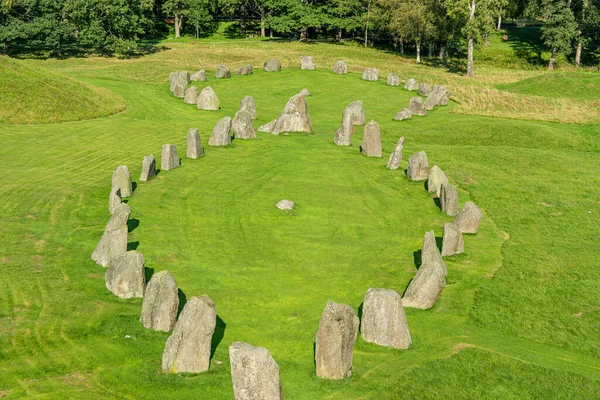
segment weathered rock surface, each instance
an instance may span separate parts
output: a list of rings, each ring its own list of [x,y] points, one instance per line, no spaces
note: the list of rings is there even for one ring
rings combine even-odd
[[[266,124],[260,126],[257,130],[259,132],[271,133],[275,124],[277,121],[276,119],[271,121]]]
[[[188,71],[180,71],[178,75],[178,81],[177,83],[185,88],[191,81],[191,79],[190,75]]]
[[[365,124],[361,148],[361,152],[365,155],[369,157],[382,157],[382,148],[380,128],[378,124],[372,119],[366,126]]]
[[[312,130],[312,125],[308,111],[308,106],[304,96],[296,95],[291,97],[283,110],[280,114],[271,132],[273,134],[278,135],[283,132],[303,132],[310,133]]]
[[[206,81],[206,73],[204,69],[203,69],[201,70],[200,70],[191,75],[191,81]]]
[[[178,83],[176,83],[173,92],[174,96],[178,98],[184,98],[185,96],[185,86]]]
[[[146,182],[156,175],[156,161],[154,155],[148,155],[143,157],[142,168],[139,180],[143,182]]]
[[[343,112],[342,115],[341,127],[337,129],[334,139],[334,143],[339,146],[351,146],[351,137],[354,132],[353,123],[353,115],[351,111],[346,108]]]
[[[256,119],[257,117],[256,105],[254,100],[252,96],[245,96],[240,103],[240,110],[244,110],[250,113],[252,119]]]
[[[363,304],[361,326],[361,334],[363,339],[368,342],[398,349],[407,349],[411,344],[411,339],[406,316],[403,306],[401,296],[393,290],[378,288],[370,288],[365,295]]]
[[[365,118],[365,113],[362,101],[353,101],[344,109],[351,113],[352,117],[352,121],[353,125],[364,125],[366,121]]]
[[[119,189],[121,198],[126,198],[132,196],[132,185],[131,176],[127,166],[121,165],[113,172],[112,179],[112,190]]]
[[[432,261],[427,263],[422,264],[418,270],[415,276],[411,281],[402,299],[404,307],[423,309],[429,309],[434,305],[446,284],[444,268],[438,262]]]
[[[442,184],[448,183],[448,179],[442,170],[435,164],[430,170],[430,171],[427,183],[428,192],[436,194],[436,197],[440,197]]]
[[[125,203],[121,203],[114,211],[109,220],[105,228],[105,233],[119,228],[124,225],[127,225],[130,215],[131,211],[129,205]]]
[[[246,343],[240,342],[234,342],[229,348],[232,380],[235,400],[280,400],[283,398],[280,379],[279,367],[266,348],[256,347]]]
[[[374,68],[366,68],[363,73],[362,79],[364,80],[373,81],[377,81],[379,78],[379,74],[378,69]]]
[[[482,213],[478,206],[474,203],[469,201],[465,203],[463,207],[454,219],[453,223],[458,226],[462,233],[477,233],[479,225],[481,221],[482,217]]]
[[[243,110],[236,111],[236,113],[233,120],[231,129],[236,139],[254,139],[257,137],[253,127],[251,114],[247,111]]]
[[[145,328],[161,331],[168,332],[172,330],[176,320],[179,305],[178,288],[176,282],[168,271],[164,270],[153,275],[146,288],[142,305],[140,321]]]
[[[403,156],[402,151],[403,153],[403,147],[405,139],[404,137],[401,137],[396,145],[394,150],[390,156],[387,166],[387,168],[391,170],[395,170],[399,169],[402,161]]]
[[[306,88],[303,88],[298,94],[302,96],[311,96],[311,92]]]
[[[316,347],[315,351],[316,373],[318,377],[330,379],[343,379],[350,376],[352,372],[352,367],[353,351],[358,331],[359,320],[354,311],[350,306],[328,301],[321,318],[316,336]]]
[[[170,86],[170,91],[173,92],[177,83],[178,79],[178,72],[172,72],[169,74]]]
[[[410,109],[409,108],[406,108],[402,109],[395,115],[394,120],[396,120],[400,121],[412,118],[412,113]]]
[[[108,266],[113,258],[127,251],[127,247],[128,229],[127,225],[123,225],[115,229],[104,232],[100,241],[92,254],[92,260],[104,267]]]
[[[188,299],[176,322],[171,336],[167,339],[162,358],[162,370],[166,373],[201,373],[209,370],[212,338],[216,325],[216,306],[208,296],[204,295],[199,297],[193,297]]]
[[[278,59],[274,58],[266,61],[265,62],[263,66],[263,70],[266,72],[276,72],[281,70],[281,65]]]
[[[284,199],[284,200],[279,201],[276,206],[278,209],[286,211],[290,211],[294,209],[295,204],[293,201],[287,200]]]
[[[407,80],[404,87],[406,90],[413,91],[417,91],[419,88],[419,86],[417,82],[414,78],[411,78]]]
[[[340,60],[338,61],[336,61],[333,67],[333,72],[336,74],[347,74],[348,70],[348,67],[346,61]]]
[[[427,111],[425,108],[423,101],[421,97],[414,97],[410,100],[409,105],[409,109],[413,115],[424,116],[426,115]]]
[[[215,76],[219,79],[229,78],[231,77],[231,73],[228,67],[224,64],[219,64],[216,69]]]
[[[441,185],[440,196],[440,202],[441,208],[443,212],[450,216],[455,216],[458,214],[459,210],[458,192],[455,186],[449,183],[445,183]]]
[[[111,189],[111,192],[109,198],[109,213],[112,215],[117,207],[122,203],[121,197],[120,194],[120,189],[116,188],[115,189]]]
[[[188,130],[186,142],[187,147],[186,154],[187,158],[192,159],[197,159],[204,155],[204,149],[201,142],[201,138],[199,134],[199,130],[196,128],[192,128]]]
[[[220,101],[215,92],[209,85],[203,89],[198,97],[197,108],[203,110],[220,110]]]
[[[450,91],[444,86],[434,85],[425,102],[425,108],[428,110],[433,110],[434,107],[443,105],[447,105],[451,95]]]
[[[315,62],[311,56],[301,56],[300,58],[301,70],[315,70],[316,66]]]
[[[452,223],[445,223],[444,225],[443,240],[441,256],[450,256],[455,254],[464,253],[464,241],[462,233],[460,229],[456,224]]]
[[[399,86],[400,84],[400,78],[395,74],[390,72],[388,75],[387,80],[387,85],[392,86]]]
[[[241,75],[249,75],[253,73],[253,66],[250,64],[246,64],[237,71],[238,74]]]
[[[230,135],[232,121],[230,117],[224,117],[216,123],[212,131],[212,134],[209,140],[209,146],[227,146],[231,144],[231,133]]]
[[[438,249],[434,231],[432,230],[425,233],[424,238],[423,244],[421,252],[421,264],[424,264],[432,262],[436,262],[440,264],[444,272],[444,276],[448,275],[447,274],[447,268]]]
[[[431,88],[429,84],[425,82],[422,82],[419,86],[418,94],[421,96],[428,96],[431,92]]]
[[[144,263],[144,259],[143,254],[136,251],[129,251],[116,256],[111,262],[106,274],[106,286],[112,293],[121,298],[143,298],[146,284],[145,280]]]
[[[407,173],[408,178],[414,181],[418,181],[428,179],[429,173],[429,167],[426,153],[423,151],[416,153],[412,154],[409,158],[408,164]]]
[[[176,145],[172,144],[166,144],[162,146],[161,161],[161,170],[166,171],[174,169],[180,166],[180,159],[178,155]]]
[[[185,90],[184,101],[185,104],[197,104],[199,93],[199,89],[195,86],[191,86]]]

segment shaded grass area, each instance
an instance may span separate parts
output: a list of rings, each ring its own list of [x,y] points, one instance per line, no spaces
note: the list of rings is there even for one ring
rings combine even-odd
[[[559,72],[552,74],[545,74],[539,77],[526,79],[518,82],[498,85],[499,89],[522,94],[540,96],[548,98],[567,98],[585,101],[588,100],[597,100],[600,95],[600,74],[591,72]]]

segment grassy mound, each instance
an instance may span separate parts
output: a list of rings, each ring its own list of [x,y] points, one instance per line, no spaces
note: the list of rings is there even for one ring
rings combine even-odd
[[[0,123],[17,124],[38,124],[62,122],[96,118],[110,115],[124,110],[126,106],[122,98],[114,93],[70,78],[52,73],[37,66],[33,67],[24,62],[0,56]]]
[[[537,77],[531,78],[508,84],[501,84],[496,87],[509,92],[553,98],[567,98],[579,100],[597,100],[600,96],[600,77],[597,73],[589,72],[561,72],[557,73],[547,73]]]

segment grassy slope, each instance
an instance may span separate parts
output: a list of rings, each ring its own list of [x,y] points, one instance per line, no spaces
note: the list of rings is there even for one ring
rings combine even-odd
[[[13,60],[3,55],[0,59],[0,117],[0,123],[21,124],[37,124],[61,122],[103,117],[125,110],[124,100],[114,93],[61,75],[57,75],[37,66],[33,67],[24,62]]]

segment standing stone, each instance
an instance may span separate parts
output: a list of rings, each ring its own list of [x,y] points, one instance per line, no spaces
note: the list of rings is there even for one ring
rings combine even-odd
[[[254,139],[257,137],[252,124],[252,119],[251,115],[248,111],[240,110],[236,112],[233,120],[231,129],[236,139]]]
[[[118,188],[113,188],[115,189],[111,189],[111,192],[109,198],[109,212],[111,215],[114,214],[115,210],[118,206],[122,204],[122,202],[120,194],[120,189]]]
[[[387,80],[387,85],[392,86],[398,86],[400,85],[400,81],[399,77],[395,74],[390,72],[388,75]]]
[[[143,182],[146,182],[156,175],[156,161],[154,155],[148,155],[143,158],[142,169],[141,174],[139,180]]]
[[[281,70],[281,66],[280,61],[274,58],[265,62],[263,66],[263,70],[266,72],[276,72]]]
[[[145,328],[167,332],[171,331],[176,321],[177,313],[179,305],[178,288],[176,282],[168,271],[164,270],[153,275],[146,288],[143,300],[140,321]]]
[[[479,225],[481,221],[482,217],[482,213],[478,206],[474,203],[469,201],[470,202],[466,202],[460,212],[455,217],[453,222],[458,226],[462,233],[477,233]]]
[[[235,400],[280,400],[283,398],[280,379],[279,367],[266,348],[253,346],[249,344],[241,342],[234,342],[229,348],[232,380]]]
[[[336,132],[334,139],[334,143],[339,146],[351,146],[351,137],[354,132],[353,123],[353,116],[351,110],[345,109],[342,114],[341,126]]]
[[[409,105],[408,109],[409,108],[413,115],[424,116],[426,115],[427,111],[424,106],[423,101],[421,97],[413,97],[410,101]]]
[[[428,179],[429,171],[429,167],[426,153],[423,151],[416,153],[412,154],[409,158],[407,171],[407,175],[410,180],[417,181]]]
[[[455,254],[464,253],[464,241],[462,233],[460,229],[456,224],[452,223],[445,223],[444,225],[443,240],[441,256],[450,256]]]
[[[431,90],[431,88],[429,84],[425,82],[422,82],[419,86],[418,94],[421,96],[427,96],[430,94]]]
[[[365,114],[363,105],[362,101],[354,101],[348,105],[345,109],[351,112],[353,125],[364,125],[366,121],[365,118]]]
[[[184,98],[185,96],[185,86],[178,83],[176,83],[174,89],[173,93],[175,97],[180,98]]]
[[[132,192],[132,185],[131,176],[127,166],[121,165],[113,172],[112,179],[112,189],[119,189],[121,198],[126,198],[131,196]]]
[[[402,300],[405,308],[429,309],[434,305],[446,284],[445,272],[442,266],[438,262],[432,261],[420,266],[414,278],[411,280]]]
[[[209,146],[227,146],[231,144],[231,133],[230,135],[232,121],[230,117],[224,117],[216,123],[212,131],[212,134],[209,140]]]
[[[406,316],[403,306],[401,296],[393,290],[378,288],[369,288],[365,295],[363,304],[361,326],[361,333],[362,337],[365,341],[383,346],[399,349],[407,349],[411,344],[411,339]]]
[[[212,338],[216,325],[216,306],[208,296],[204,295],[199,297],[192,297],[187,301],[176,322],[171,336],[167,339],[162,358],[162,370],[166,373],[201,373],[209,370]]]
[[[315,62],[311,56],[301,56],[300,58],[301,70],[315,70],[316,66]]]
[[[410,78],[405,84],[404,88],[409,91],[417,91],[419,88],[417,81],[413,78]]]
[[[180,159],[178,155],[176,145],[172,144],[166,144],[162,146],[161,163],[161,170],[167,171],[176,168],[180,166]]]
[[[208,86],[203,89],[198,97],[197,104],[197,108],[203,110],[220,110],[220,102],[214,90],[209,86]]]
[[[448,275],[447,274],[447,268],[438,249],[434,231],[432,230],[425,233],[424,238],[423,244],[421,252],[421,264],[426,264],[432,262],[436,262],[440,264],[444,272],[444,276]]]
[[[177,83],[178,79],[178,73],[176,72],[172,72],[169,74],[170,86],[170,91],[173,92]]]
[[[129,205],[125,203],[121,203],[114,211],[109,220],[105,228],[105,233],[112,231],[121,227],[122,226],[127,224],[129,219],[131,210]]]
[[[240,104],[240,110],[244,110],[250,113],[252,119],[256,119],[257,118],[256,105],[254,100],[252,96],[247,96],[242,99],[242,100]]]
[[[382,148],[380,128],[378,124],[372,119],[364,128],[363,138],[361,146],[361,152],[369,157],[382,157]]]
[[[425,108],[428,110],[432,110],[436,106],[447,105],[451,95],[450,91],[444,86],[434,85],[425,102]]]
[[[185,104],[197,104],[198,100],[199,94],[198,88],[195,86],[191,86],[185,90],[184,101]]]
[[[126,224],[119,227],[105,232],[104,232],[100,241],[92,254],[92,260],[104,267],[108,266],[113,258],[127,251],[127,242],[128,228]]]
[[[359,320],[354,311],[350,306],[328,301],[321,318],[316,336],[316,347],[315,351],[316,373],[318,377],[329,379],[342,379],[351,376],[352,368],[353,350],[358,331]]]
[[[409,108],[405,108],[401,110],[395,115],[394,120],[396,120],[400,121],[412,118],[412,113],[410,109]]]
[[[302,96],[311,96],[311,92],[306,88],[303,88],[298,94]]]
[[[377,81],[379,78],[379,74],[378,69],[374,68],[366,68],[363,73],[362,79],[364,80],[373,81]]]
[[[347,74],[348,70],[348,67],[346,61],[340,60],[338,61],[336,61],[333,67],[333,72],[336,74]]]
[[[216,69],[215,74],[216,78],[221,79],[226,78],[230,78],[231,74],[231,73],[228,67],[224,64],[219,64]]]
[[[266,124],[260,126],[257,130],[259,132],[272,133],[272,131],[277,121],[276,119],[271,121]]]
[[[449,183],[445,183],[441,185],[440,196],[440,202],[441,208],[443,212],[450,216],[455,216],[458,214],[459,210],[458,192],[455,186]]]
[[[396,170],[400,168],[401,163],[403,155],[402,156],[403,147],[405,139],[404,137],[401,137],[396,145],[394,150],[392,154],[390,156],[388,163],[387,168],[391,170]]]
[[[106,286],[112,293],[121,298],[143,298],[146,284],[145,279],[144,262],[144,258],[143,254],[136,251],[129,251],[116,256],[111,262],[106,274]]]
[[[206,81],[206,71],[203,69],[202,69],[191,75],[191,81]]]
[[[186,156],[190,159],[197,159],[204,155],[204,149],[201,142],[201,138],[199,134],[199,130],[196,128],[191,128],[188,130],[186,143],[187,145]]]
[[[448,179],[442,170],[435,164],[431,169],[429,175],[427,183],[428,192],[437,194],[436,197],[440,197],[442,184],[448,183]]]
[[[243,66],[237,71],[237,74],[242,75],[249,75],[253,73],[253,67],[251,64],[247,64]]]
[[[191,81],[191,79],[190,75],[188,71],[180,71],[178,75],[178,84],[179,84],[185,88]]]
[[[296,95],[291,97],[283,110],[279,116],[271,132],[273,134],[278,135],[283,132],[303,132],[310,133],[312,130],[312,125],[308,111],[308,106],[304,96]]]

